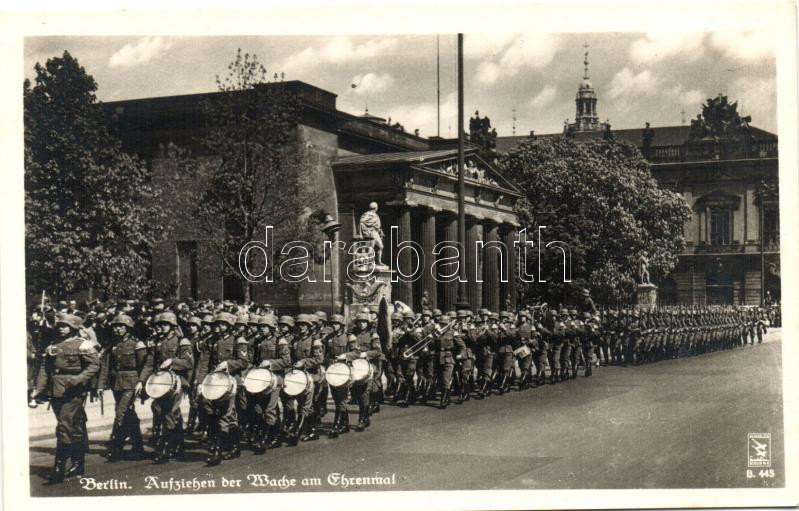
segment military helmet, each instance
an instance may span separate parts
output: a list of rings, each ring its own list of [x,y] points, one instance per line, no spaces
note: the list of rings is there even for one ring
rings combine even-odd
[[[448,311],[446,315],[444,316],[454,319],[458,317],[456,311]]]
[[[328,321],[328,317],[325,311],[316,311],[315,314],[319,320],[324,321]]]
[[[154,323],[165,323],[169,324],[173,326],[177,326],[177,319],[174,313],[170,311],[166,311],[156,315],[154,319]]]
[[[202,325],[202,320],[196,316],[192,316],[187,320],[187,324],[194,324],[201,328]]]
[[[343,316],[339,314],[333,314],[330,318],[330,323],[336,323],[342,325],[342,326],[346,324],[345,320]]]
[[[309,325],[310,325],[314,322],[313,321],[309,314],[299,314],[296,319],[296,324],[298,325],[302,323]]]
[[[260,316],[256,314],[249,314],[248,319],[248,324],[259,324],[260,320]]]
[[[569,310],[565,308],[561,308],[559,312],[559,314],[564,316],[569,314]]]
[[[226,312],[219,312],[214,318],[214,323],[224,323],[233,326],[237,320],[233,314]]]
[[[581,294],[584,296],[590,296],[590,293],[588,289],[587,288],[583,288],[582,290],[581,288]]]
[[[524,317],[529,319],[531,318],[531,314],[526,310],[522,310],[519,314],[519,317]]]
[[[403,316],[402,317],[402,313],[398,312],[393,312],[391,315],[391,320],[394,321],[401,321]]]
[[[205,314],[202,319],[202,323],[208,323],[210,324],[214,322],[214,315],[212,314]]]
[[[294,327],[295,326],[295,322],[294,318],[288,315],[283,315],[285,316],[280,316],[278,323],[280,325],[285,325],[290,327]]]
[[[501,311],[500,313],[499,311],[499,318],[502,319],[510,319],[511,316],[509,312],[505,311]]]
[[[134,328],[135,325],[133,319],[129,316],[125,314],[118,314],[111,322],[112,325],[117,325],[119,324],[127,326],[129,328]]]
[[[576,309],[571,309],[570,311],[569,309],[569,314],[576,317],[578,313]]]
[[[355,321],[361,321],[370,322],[369,314],[362,312],[355,315]]]
[[[431,311],[428,309],[423,309],[421,313],[422,316],[425,316],[432,317],[432,311]]]
[[[499,314],[495,312],[490,312],[490,319],[495,320],[499,320]]]
[[[415,314],[411,311],[410,310],[403,313],[403,319],[407,319],[414,320],[416,319]]]
[[[488,309],[484,308],[480,308],[482,309],[479,309],[478,314],[481,316],[490,316],[491,312]]]
[[[459,319],[464,319],[469,317],[468,311],[461,309],[463,310],[458,310],[456,313],[456,317]]]
[[[438,317],[443,315],[443,313],[441,309],[435,308],[432,312],[433,317]]]
[[[244,314],[240,314],[235,316],[235,324],[241,324],[246,325],[248,322],[248,315]]]
[[[315,347],[322,348],[323,346],[323,344],[321,340],[319,339],[315,339],[312,344],[312,347],[317,348]]]
[[[274,314],[265,314],[258,319],[258,325],[265,325],[272,328],[277,328],[277,318],[275,318]]]

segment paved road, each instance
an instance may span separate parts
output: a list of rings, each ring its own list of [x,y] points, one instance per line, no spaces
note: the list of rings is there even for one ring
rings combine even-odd
[[[333,440],[323,439],[293,448],[282,447],[259,457],[246,450],[240,458],[210,469],[203,465],[204,452],[191,442],[187,461],[155,466],[150,461],[107,463],[99,456],[107,431],[93,432],[91,453],[87,459],[87,471],[98,480],[128,485],[128,489],[86,491],[78,480],[51,487],[43,484],[52,462],[54,440],[31,441],[31,489],[33,496],[171,493],[170,489],[147,487],[147,483],[184,480],[216,484],[197,492],[242,491],[282,491],[277,486],[252,487],[250,474],[266,474],[273,481],[296,479],[296,491],[332,491],[343,487],[328,475],[388,478],[384,485],[356,484],[347,490],[524,489],[577,488],[652,488],[759,487],[784,485],[781,380],[780,333],[775,330],[758,346],[635,367],[598,369],[593,377],[452,406],[445,411],[419,406],[404,409],[388,406],[373,418],[372,427],[362,433],[353,432]],[[773,478],[754,468],[747,479],[748,433],[771,433]],[[241,488],[221,488],[224,480],[240,480]],[[303,478],[318,478],[320,486],[302,486]]]

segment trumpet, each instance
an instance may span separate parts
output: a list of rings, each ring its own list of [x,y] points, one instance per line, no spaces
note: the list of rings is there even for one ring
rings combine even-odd
[[[456,319],[439,329],[438,327],[432,332],[431,332],[408,348],[402,353],[403,358],[407,359],[419,352],[432,342],[437,336],[441,335],[456,325],[460,321]]]

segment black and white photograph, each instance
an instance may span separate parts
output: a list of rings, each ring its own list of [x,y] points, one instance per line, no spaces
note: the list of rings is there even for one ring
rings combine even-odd
[[[447,23],[441,15],[456,4],[435,7],[420,29],[408,29],[423,4],[373,18],[349,5],[329,21],[354,16],[332,33],[302,21],[310,7],[278,13],[291,29],[272,28],[269,8],[260,8],[232,34],[228,22],[249,17],[245,11],[189,31],[192,11],[169,13],[150,30],[123,12],[98,13],[97,24],[49,17],[52,28],[28,12],[8,47],[19,68],[2,100],[14,111],[8,132],[15,156],[6,162],[3,297],[3,360],[4,484],[23,508],[50,505],[180,505],[182,496],[206,496],[195,505],[219,507],[232,495],[257,505],[286,505],[293,495],[320,506],[328,496],[347,508],[572,508],[797,505],[795,468],[796,352],[784,335],[791,327],[796,225],[796,11],[792,2],[675,7],[659,26],[644,4],[622,25],[611,20],[627,6],[577,3],[514,6],[553,24],[526,23],[487,5],[483,27],[463,12]],[[564,500],[542,500],[549,490],[563,490]],[[591,494],[620,500],[589,500]]]

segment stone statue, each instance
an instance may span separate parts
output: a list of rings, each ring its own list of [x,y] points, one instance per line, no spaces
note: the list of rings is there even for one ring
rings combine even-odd
[[[376,202],[371,202],[368,210],[361,215],[359,222],[359,228],[362,239],[371,241],[373,249],[375,253],[375,264],[379,265],[382,264],[382,255],[384,234],[382,230],[381,220],[377,212],[378,206]]]
[[[654,130],[651,129],[649,121],[645,123],[645,128],[642,135],[642,144],[644,149],[647,150],[651,147],[654,136],[655,135]]]
[[[430,305],[430,301],[428,292],[424,290],[422,295],[421,302],[421,310],[428,309]]]
[[[649,275],[648,266],[648,258],[643,254],[641,254],[638,259],[639,271],[639,277],[642,284],[651,284]]]

